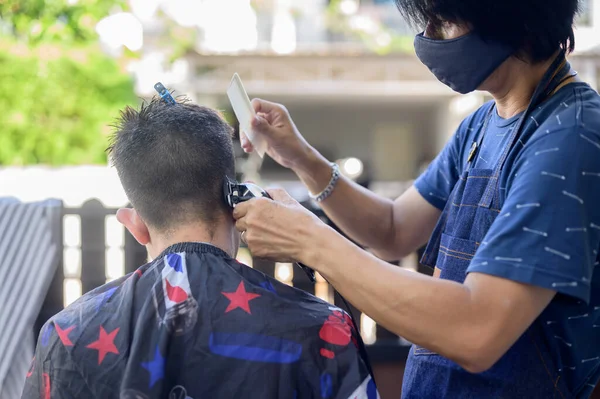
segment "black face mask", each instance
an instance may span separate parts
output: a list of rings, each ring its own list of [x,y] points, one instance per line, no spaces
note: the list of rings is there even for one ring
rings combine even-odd
[[[509,57],[515,52],[512,48],[502,44],[484,41],[478,34],[472,32],[466,35],[453,39],[445,40],[436,40],[425,37],[423,33],[417,34],[414,43],[416,53],[421,62],[435,75],[437,79],[457,92],[464,94],[474,91]]]

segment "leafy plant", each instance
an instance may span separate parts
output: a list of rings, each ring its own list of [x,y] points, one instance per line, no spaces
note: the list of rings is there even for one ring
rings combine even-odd
[[[125,0],[33,0],[0,0],[0,18],[6,27],[5,32],[19,39],[24,40],[33,45],[43,42],[58,42],[64,45],[72,43],[87,43],[96,39],[95,27],[98,21],[108,15],[113,10],[125,8]]]
[[[21,165],[42,163],[52,165],[106,163],[107,136],[111,129],[106,125],[124,105],[136,103],[132,79],[123,69],[117,60],[104,56],[98,45],[95,30],[96,22],[106,16],[113,7],[120,7],[124,2],[87,0],[72,1],[52,0],[0,0],[0,25],[4,34],[0,38],[0,125],[0,165]]]
[[[103,163],[107,162],[104,150],[107,145],[108,121],[116,116],[119,108],[137,102],[133,93],[133,84],[129,76],[120,71],[115,61],[102,55],[97,49],[84,48],[67,52],[53,46],[43,46],[20,55],[14,46],[10,51],[5,48],[0,51],[0,110],[0,161],[2,165],[10,164],[17,165],[44,163],[53,165]]]
[[[331,0],[326,11],[326,19],[329,30],[333,32],[357,39],[365,45],[367,49],[380,55],[384,55],[392,53],[410,53],[414,51],[413,46],[414,37],[411,35],[400,35],[382,22],[376,19],[367,16],[345,15],[341,12],[341,0]],[[358,18],[362,18],[363,24],[353,24],[352,21]]]

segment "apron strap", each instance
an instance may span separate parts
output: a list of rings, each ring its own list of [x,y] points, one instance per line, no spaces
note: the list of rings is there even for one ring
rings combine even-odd
[[[497,186],[499,182],[499,176],[503,166],[511,150],[518,138],[523,126],[533,109],[550,96],[563,81],[571,69],[570,65],[566,60],[564,51],[561,51],[546,72],[538,85],[526,110],[521,116],[511,134],[498,162],[493,175],[489,180],[485,191],[480,202],[479,206],[490,208],[492,201],[497,190]]]
[[[470,170],[471,166],[473,165],[473,161],[478,152],[482,145],[483,140],[490,120],[492,116],[492,112],[493,112],[495,108],[495,104],[492,104],[489,109],[484,118],[484,121],[478,133],[476,140],[473,142],[469,152],[468,157],[465,168],[465,170]]]

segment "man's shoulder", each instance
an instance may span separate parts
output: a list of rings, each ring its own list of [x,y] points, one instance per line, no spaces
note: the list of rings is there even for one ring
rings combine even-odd
[[[528,125],[531,130],[530,134],[526,134],[522,137],[527,146],[523,149],[536,152],[538,148],[552,146],[563,152],[568,151],[572,153],[587,152],[587,148],[600,150],[600,95],[586,85],[580,85],[567,90],[552,101],[536,110],[529,119],[533,122]]]
[[[118,291],[129,276],[125,276],[122,278],[105,284],[83,295],[53,316],[43,325],[39,335],[38,344],[44,347],[48,347],[49,351],[63,348],[73,356],[77,355],[72,350],[80,345],[82,337],[89,335],[89,331],[93,326],[102,325],[105,320],[112,317],[119,317],[116,312],[101,311]],[[58,349],[52,344],[59,343]]]
[[[115,294],[115,293],[131,275],[127,275],[107,283],[95,288],[92,290],[82,295],[50,319],[51,320],[63,318],[70,314],[77,313],[80,315],[90,312],[95,314],[100,307],[102,305]]]
[[[577,123],[580,130],[585,131],[599,139],[600,137],[600,95],[589,86],[587,87],[582,87],[575,90],[577,101],[578,109],[574,110]]]
[[[339,307],[302,289],[288,285],[254,269],[247,271],[252,274],[255,278],[251,279],[254,289],[267,297],[267,312],[273,311],[273,315],[279,313],[279,309],[285,309],[286,317],[292,318],[301,324],[303,329],[313,329],[317,331],[324,326],[352,326],[352,321],[348,313]],[[329,293],[333,288],[328,286],[326,292]]]
[[[280,300],[285,302],[289,306],[290,316],[296,317],[302,323],[302,327],[307,334],[304,335],[307,342],[316,342],[323,345],[327,343],[335,345],[345,346],[356,340],[356,338],[352,319],[349,313],[339,307],[313,295],[303,290],[289,286],[273,279],[269,278],[274,289],[278,291]]]
[[[529,164],[529,160],[534,164],[548,162],[554,154],[553,162],[563,163],[572,167],[576,166],[570,159],[578,154],[581,158],[591,150],[600,150],[600,95],[588,85],[581,82],[577,82],[565,87],[527,114],[517,141],[512,150],[513,156],[508,160],[507,165],[519,163],[524,166]],[[600,160],[596,153],[588,154],[587,158],[594,160]],[[510,166],[506,172],[507,176],[512,175]]]
[[[588,85],[582,82],[577,82],[564,87],[534,110],[530,116],[526,126],[538,135],[558,132],[563,134],[575,130],[587,129],[595,132],[600,130],[600,95]]]
[[[254,269],[251,269],[250,273],[254,273],[259,279],[258,285],[262,288],[274,294],[273,302],[281,301],[286,303],[290,307],[300,312],[310,312],[313,316],[327,317],[333,309],[339,309],[323,299],[318,297],[303,289],[298,288],[288,284]],[[329,293],[332,288],[328,286],[326,292]],[[301,270],[292,270],[297,273]],[[312,286],[315,288],[317,283]]]

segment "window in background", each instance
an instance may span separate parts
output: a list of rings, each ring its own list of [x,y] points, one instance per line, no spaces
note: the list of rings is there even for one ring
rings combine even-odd
[[[328,282],[318,273],[315,273],[316,277],[315,290],[315,296],[332,304],[334,303],[334,296],[333,291],[330,287]]]
[[[367,314],[362,313],[360,317],[360,327],[359,325],[361,335],[363,340],[366,345],[374,344],[377,339],[377,325],[375,321],[366,315]]]
[[[247,247],[240,247],[237,254],[236,259],[239,262],[248,266],[252,268],[253,266],[253,259],[251,254]]]
[[[80,279],[65,278],[63,283],[64,297],[64,307],[66,307],[72,303],[79,298],[82,294],[82,285]]]
[[[292,280],[293,280],[293,263],[276,263],[275,268],[275,278],[281,282],[290,286],[293,286]]]

